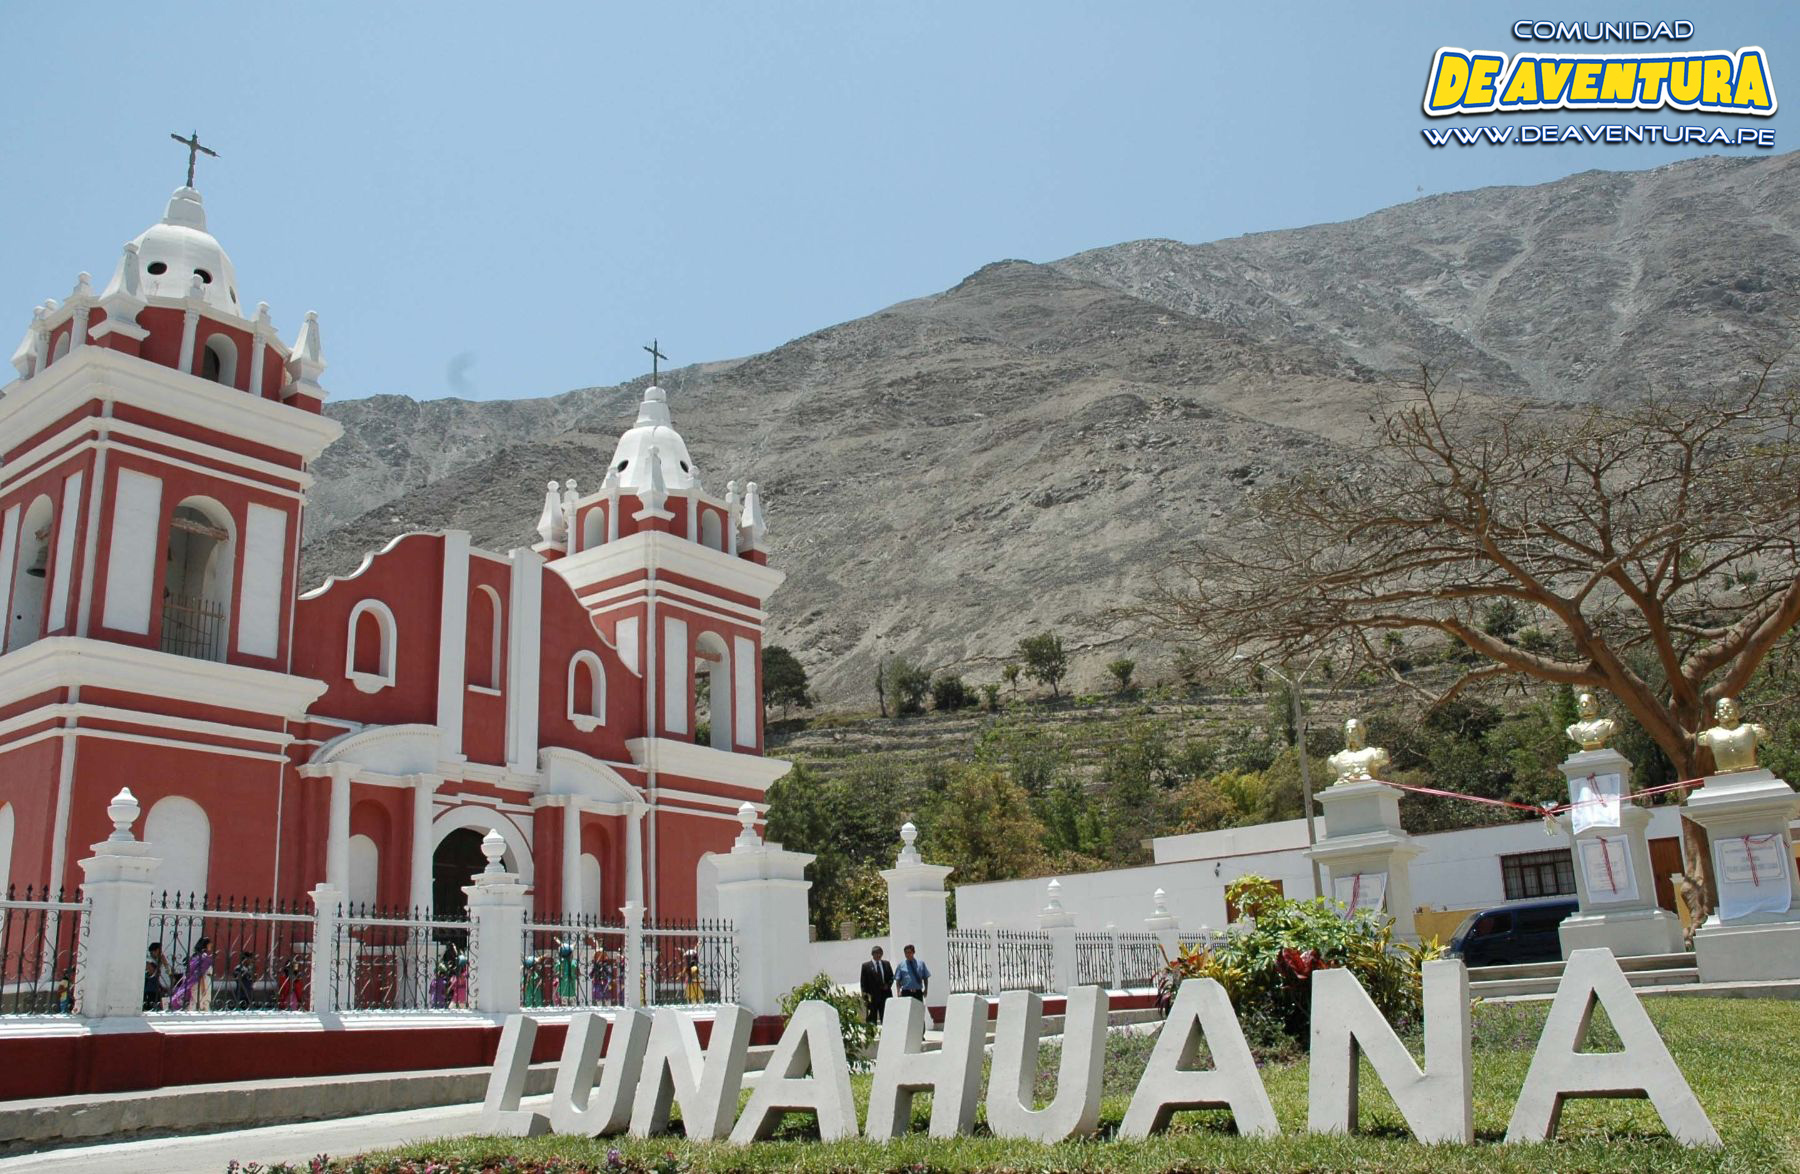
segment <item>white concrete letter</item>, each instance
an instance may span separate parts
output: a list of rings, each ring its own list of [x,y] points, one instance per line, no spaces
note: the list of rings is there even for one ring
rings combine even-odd
[[[1673,1137],[1685,1145],[1721,1146],[1721,1140],[1678,1068],[1609,949],[1584,949],[1573,952],[1567,963],[1505,1136],[1508,1142],[1547,1140],[1555,1134],[1565,1100],[1575,1097],[1643,1097],[1649,1099]],[[1596,1004],[1604,1008],[1624,1046],[1620,1052],[1581,1053]]]
[[[539,1136],[549,1132],[549,1123],[544,1115],[519,1109],[538,1026],[535,1020],[519,1015],[511,1015],[504,1024],[480,1117],[480,1133],[502,1136]]]
[[[554,1133],[569,1135],[608,1136],[626,1131],[651,1029],[651,1016],[645,1012],[627,1009],[615,1013],[598,1092],[593,1089],[595,1072],[607,1026],[606,1018],[588,1011],[572,1016],[559,1064],[548,1115]]]
[[[1423,1010],[1426,1063],[1422,1071],[1352,972],[1338,968],[1315,970],[1312,976],[1312,992],[1308,1130],[1317,1133],[1348,1133],[1356,1130],[1359,1098],[1359,1053],[1366,1056],[1419,1142],[1473,1142],[1473,1120],[1470,999],[1467,973],[1460,959],[1428,962],[1423,967]]]
[[[723,1006],[716,1014],[708,1047],[703,1054],[692,1018],[672,1008],[657,1008],[631,1115],[630,1133],[641,1138],[666,1132],[672,1106],[679,1103],[688,1140],[721,1140],[730,1132],[745,1072],[752,1014],[741,1006]]]
[[[1097,1128],[1102,1086],[1106,1028],[1106,994],[1099,986],[1080,986],[1067,991],[1062,1057],[1059,1065],[1056,1096],[1050,1105],[1040,1111],[1030,1108],[1035,1081],[1042,1022],[1042,999],[1036,992],[1008,991],[1001,994],[987,1101],[987,1120],[995,1136],[1054,1143],[1075,1135],[1091,1134]]]
[[[921,1091],[933,1093],[929,1136],[948,1139],[972,1131],[981,1090],[981,1068],[985,1038],[986,999],[974,994],[954,994],[947,1002],[942,1048],[933,1052],[922,1051],[927,1008],[922,1001],[905,997],[889,1000],[881,1031],[865,1132],[870,1139],[887,1140],[909,1133],[914,1096]]]
[[[857,1136],[858,1126],[838,1011],[828,1003],[809,999],[796,1008],[729,1138],[739,1145],[770,1136],[786,1112],[811,1112],[816,1117],[822,1142],[846,1140]]]
[[[1118,1135],[1124,1138],[1143,1138],[1166,1129],[1175,1111],[1226,1108],[1232,1111],[1240,1136],[1276,1136],[1281,1132],[1273,1108],[1223,986],[1211,979],[1190,978],[1182,982],[1146,1069],[1133,1096]],[[1215,1062],[1212,1070],[1193,1069],[1201,1042],[1206,1044]]]

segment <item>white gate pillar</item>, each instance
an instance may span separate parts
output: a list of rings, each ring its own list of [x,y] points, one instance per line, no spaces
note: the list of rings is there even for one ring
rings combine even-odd
[[[467,895],[473,949],[471,1007],[476,1011],[503,1014],[520,1010],[523,942],[529,887],[519,882],[518,875],[504,870],[505,840],[497,830],[490,830],[482,840],[482,850],[489,863],[462,891]]]
[[[91,846],[95,855],[78,862],[84,876],[83,885],[86,946],[76,978],[76,1008],[83,1017],[142,1016],[152,874],[161,862],[149,856],[150,846],[133,838],[130,828],[141,808],[128,789],[121,789],[106,809],[115,827],[110,837]]]
[[[904,945],[913,944],[917,955],[939,980],[928,984],[926,1004],[935,1007],[944,1007],[950,994],[946,880],[954,871],[952,867],[925,864],[915,846],[918,830],[909,820],[900,830],[902,846],[893,868],[880,871],[888,889],[889,942],[886,954],[897,966],[902,959]]]
[[[729,853],[708,854],[718,875],[718,908],[720,916],[732,924],[739,951],[737,1002],[757,1014],[777,1013],[781,997],[810,976],[807,893],[812,883],[804,878],[804,870],[816,857],[783,849],[779,844],[763,842],[754,829],[756,809],[746,801],[737,814],[743,828]]]

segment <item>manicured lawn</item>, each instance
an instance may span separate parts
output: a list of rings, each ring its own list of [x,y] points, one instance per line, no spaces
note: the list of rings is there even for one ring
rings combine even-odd
[[[365,1170],[419,1169],[429,1160],[468,1170],[560,1161],[555,1170],[614,1169],[834,1171],[945,1170],[1296,1171],[1309,1170],[1536,1172],[1545,1170],[1682,1171],[1800,1170],[1800,1003],[1796,1002],[1665,997],[1644,1000],[1647,1010],[1726,1144],[1722,1151],[1687,1150],[1670,1140],[1647,1101],[1572,1101],[1564,1112],[1559,1140],[1546,1146],[1500,1144],[1548,1005],[1476,1008],[1475,1146],[1416,1145],[1378,1080],[1364,1065],[1361,1134],[1351,1138],[1306,1135],[1307,1066],[1304,1059],[1271,1062],[1263,1072],[1285,1136],[1261,1142],[1237,1138],[1223,1113],[1184,1114],[1169,1134],[1143,1142],[1111,1141],[1149,1049],[1142,1041],[1117,1040],[1110,1050],[1101,1137],[1049,1147],[994,1139],[979,1125],[977,1135],[944,1143],[920,1134],[892,1143],[809,1141],[810,1120],[796,1117],[776,1140],[747,1147],[688,1143],[680,1138],[463,1138],[412,1146],[367,1158]],[[1603,1051],[1611,1033],[1598,1014],[1594,1045]],[[853,1079],[860,1105],[867,1097],[869,1077]],[[924,1129],[926,1098],[915,1106],[915,1127]],[[348,1161],[332,1169],[357,1169]]]

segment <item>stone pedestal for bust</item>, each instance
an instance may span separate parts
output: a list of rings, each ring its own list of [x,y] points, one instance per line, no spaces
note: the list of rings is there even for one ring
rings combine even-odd
[[[1690,795],[1685,813],[1707,831],[1711,866],[1719,891],[1719,907],[1695,932],[1695,952],[1701,979],[1707,982],[1800,978],[1800,876],[1795,867],[1790,825],[1800,807],[1800,798],[1790,785],[1765,768],[1708,776],[1701,788]]]
[[[1315,796],[1323,812],[1325,832],[1309,853],[1327,868],[1332,879],[1331,893],[1347,903],[1374,904],[1366,898],[1379,893],[1381,908],[1395,921],[1394,937],[1410,942],[1417,942],[1408,864],[1421,851],[1401,826],[1398,808],[1401,792],[1376,780],[1337,782]],[[1349,895],[1337,893],[1344,888]]]
[[[1580,908],[1558,928],[1562,955],[1566,959],[1579,948],[1607,948],[1617,957],[1681,952],[1684,946],[1679,918],[1657,906],[1646,832],[1651,812],[1632,803],[1620,801],[1618,827],[1586,826],[1577,835],[1572,812],[1558,817],[1558,823],[1569,836]],[[1617,786],[1606,788],[1621,796],[1629,792],[1632,763],[1614,749],[1602,748],[1574,753],[1560,765],[1569,783],[1570,802],[1578,802],[1588,794],[1587,779],[1602,781],[1617,775]]]

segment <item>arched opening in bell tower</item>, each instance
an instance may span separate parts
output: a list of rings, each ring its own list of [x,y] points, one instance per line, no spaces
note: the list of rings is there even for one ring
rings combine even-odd
[[[729,650],[725,640],[716,633],[706,632],[701,634],[695,645],[695,723],[705,723],[708,731],[707,744],[714,748],[729,751],[732,745],[732,676]]]
[[[13,577],[4,647],[8,651],[23,647],[36,641],[43,633],[49,573],[50,536],[54,514],[53,504],[48,496],[38,496],[26,510],[18,533],[17,554]]]
[[[224,659],[227,647],[235,547],[229,513],[217,503],[203,498],[189,498],[178,505],[171,516],[163,581],[161,649],[173,654],[215,661]]]
[[[236,382],[237,348],[231,339],[221,334],[213,334],[207,338],[203,348],[201,376],[207,380],[234,387]]]

